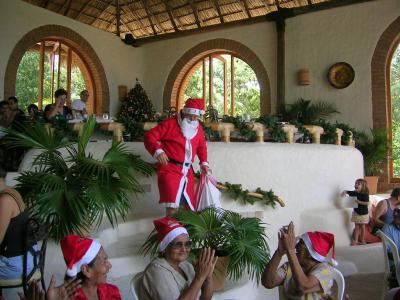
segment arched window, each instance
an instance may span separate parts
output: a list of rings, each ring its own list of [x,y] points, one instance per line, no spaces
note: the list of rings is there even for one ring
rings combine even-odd
[[[392,165],[392,174],[393,178],[400,179],[400,46],[398,46],[393,55],[390,67],[390,94],[391,98],[392,126],[392,158],[393,156]]]
[[[195,98],[204,98],[207,105],[212,106],[217,109],[220,116],[225,115],[236,116],[234,115],[249,116],[254,118],[260,116],[260,87],[255,73],[251,67],[244,61],[230,53],[219,53],[217,52],[206,56],[195,62],[186,74],[185,79],[182,84],[178,106],[181,107],[186,99],[190,97]]]
[[[19,105],[24,111],[29,104],[34,103],[38,105],[39,109],[43,109],[46,105],[54,102],[54,91],[60,88],[66,89],[68,92],[67,104],[69,105],[72,100],[79,99],[81,91],[87,89],[90,95],[87,105],[88,112],[93,112],[93,86],[90,74],[85,64],[75,50],[66,43],[56,39],[52,40],[43,40],[28,48],[24,54],[18,67],[16,82],[16,96],[19,100]]]

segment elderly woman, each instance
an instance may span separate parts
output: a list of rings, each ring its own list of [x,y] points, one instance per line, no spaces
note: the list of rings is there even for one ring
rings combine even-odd
[[[165,217],[154,221],[154,223],[159,235],[159,243],[160,257],[153,260],[145,269],[139,291],[139,299],[144,300],[190,300],[199,299],[204,300],[211,299],[213,294],[212,275],[217,259],[214,255],[214,251],[208,248],[202,250],[195,270],[192,265],[187,259],[190,252],[191,244],[188,233],[184,227],[175,220],[169,217]]]
[[[327,256],[330,249],[334,247],[334,235],[324,232],[307,232],[296,239],[294,232],[294,226],[292,222],[287,227],[283,227],[278,235],[279,241],[278,247],[270,261],[265,268],[262,279],[262,283],[265,287],[270,289],[283,284],[283,291],[287,299],[305,300],[332,299],[333,295],[332,289],[333,283],[333,279],[331,273],[332,268],[331,264],[335,263],[334,259],[329,259]],[[285,254],[289,261],[278,268],[280,261]]]
[[[0,165],[0,279],[14,279],[21,278],[23,267],[23,257],[25,250],[25,243],[24,239],[27,221],[29,217],[28,213],[25,209],[25,205],[21,196],[16,190],[7,186],[5,182],[6,172],[4,168]],[[28,253],[27,265],[28,267],[28,273],[32,270],[33,264],[32,254]]]
[[[76,295],[71,299],[76,300],[87,300],[91,299],[106,300],[120,300],[121,298],[119,290],[116,286],[106,282],[107,274],[112,267],[108,259],[108,257],[102,246],[96,241],[88,238],[84,238],[76,235],[70,235],[61,240],[61,247],[65,261],[67,265],[66,277],[67,279],[76,278],[80,279],[82,287],[77,290]]]

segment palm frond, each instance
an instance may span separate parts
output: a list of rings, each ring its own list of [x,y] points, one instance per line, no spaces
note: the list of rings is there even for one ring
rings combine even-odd
[[[78,142],[78,155],[81,156],[85,156],[85,150],[88,143],[95,127],[96,121],[96,117],[95,115],[91,115],[87,120],[87,121],[84,125],[83,129],[80,135]]]

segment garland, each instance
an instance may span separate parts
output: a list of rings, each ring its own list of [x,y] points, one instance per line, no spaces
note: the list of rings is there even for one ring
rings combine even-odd
[[[251,192],[248,190],[243,190],[242,185],[240,184],[232,184],[228,182],[222,183],[218,182],[217,187],[221,192],[225,192],[232,198],[236,201],[241,200],[243,204],[249,204],[253,205],[257,202],[261,203],[267,206],[271,206],[275,208],[277,202],[283,208],[285,205],[284,201],[276,195],[274,193],[272,190],[266,191],[259,188],[256,189],[255,192]],[[198,180],[200,177],[200,172],[196,172],[194,175]]]

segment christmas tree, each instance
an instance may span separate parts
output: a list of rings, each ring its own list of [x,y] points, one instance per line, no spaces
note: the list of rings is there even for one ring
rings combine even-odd
[[[124,118],[128,118],[136,122],[153,121],[155,112],[152,104],[147,95],[145,91],[137,79],[136,78],[136,83],[134,88],[130,90],[125,98],[122,103],[121,109],[119,114],[118,119]]]
[[[134,88],[130,90],[125,98],[122,103],[119,115],[118,116],[118,121],[124,125],[125,129],[124,135],[128,135],[123,139],[128,140],[142,140],[144,132],[142,127],[139,123],[153,120],[155,112],[152,104],[147,95],[145,91],[136,78],[136,83]]]

